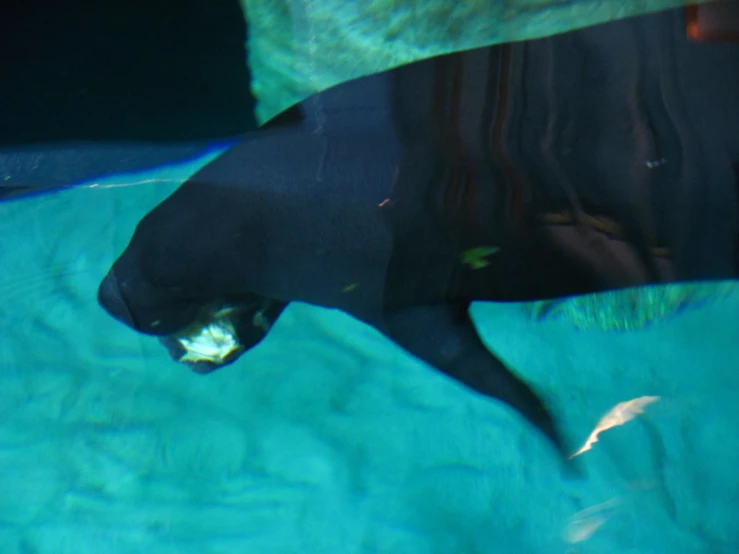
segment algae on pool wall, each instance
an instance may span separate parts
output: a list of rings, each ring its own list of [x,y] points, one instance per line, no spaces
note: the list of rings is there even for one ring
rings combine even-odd
[[[252,73],[252,88],[257,100],[257,117],[260,123],[266,122],[282,111],[311,95],[343,82],[437,55],[501,43],[540,38],[623,18],[695,4],[708,3],[716,0],[496,0],[367,0],[362,2],[341,0],[240,0],[249,26],[248,60]]]
[[[675,316],[684,309],[712,302],[724,302],[732,298],[739,299],[739,281],[717,281],[715,282],[692,282],[655,285],[614,290],[574,297],[535,301],[525,305],[529,317],[539,321],[557,319],[567,321],[578,330],[591,330],[625,332],[640,330]]]

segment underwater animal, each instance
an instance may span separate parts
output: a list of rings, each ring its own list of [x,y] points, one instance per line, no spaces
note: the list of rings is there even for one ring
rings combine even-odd
[[[501,63],[513,64],[509,47],[494,47],[422,61],[337,86],[301,103],[302,122],[249,135],[190,178],[140,221],[128,245],[99,286],[99,304],[114,317],[139,332],[160,337],[175,358],[204,373],[230,362],[264,337],[287,304],[296,301],[341,310],[375,328],[412,355],[475,392],[507,404],[544,435],[565,460],[572,452],[541,397],[483,344],[467,311],[472,300],[517,301],[557,298],[667,280],[736,278],[731,247],[710,260],[700,254],[710,238],[663,237],[646,232],[634,215],[650,208],[630,201],[656,174],[645,166],[631,181],[592,179],[598,146],[613,149],[628,126],[600,129],[602,121],[585,113],[579,120],[585,134],[592,133],[587,155],[579,159],[581,179],[563,182],[561,165],[548,173],[538,131],[556,134],[563,125],[571,133],[570,122],[530,119],[530,150],[510,122],[526,101],[533,113],[547,105],[552,118],[578,103],[569,88],[559,94],[545,87],[530,87],[513,94],[509,77],[500,71]],[[536,171],[515,172],[501,156],[518,144],[520,155],[540,164]],[[736,230],[736,209],[717,202],[716,217],[727,217],[730,244]],[[526,46],[532,67],[551,55],[540,42]],[[654,251],[679,253],[669,271],[649,255]],[[616,35],[609,56],[624,54],[624,68],[634,60]],[[627,89],[645,74],[636,71],[611,84]],[[621,119],[646,117],[623,101]],[[589,104],[582,108],[607,112],[615,106]],[[668,147],[679,149],[678,143],[665,145],[665,159],[676,159]],[[600,72],[609,66],[595,58]],[[616,90],[612,98],[628,98]]]

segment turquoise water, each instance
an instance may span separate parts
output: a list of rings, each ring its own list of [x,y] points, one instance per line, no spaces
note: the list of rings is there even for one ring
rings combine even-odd
[[[545,440],[507,407],[476,396],[412,358],[371,329],[341,313],[302,305],[291,306],[264,342],[233,365],[203,377],[175,364],[156,340],[139,335],[113,320],[98,307],[95,294],[100,280],[127,243],[137,222],[206,159],[149,172],[115,177],[59,193],[0,204],[0,289],[2,293],[0,362],[0,553],[122,553],[337,553],[472,554],[483,553],[728,553],[737,551],[739,439],[736,393],[739,388],[739,283],[628,333],[575,325],[572,317],[535,318],[527,305],[473,304],[473,316],[489,347],[544,396],[574,444],[582,444],[604,414],[620,402],[656,396],[634,419],[603,432],[591,449],[580,456],[586,475],[580,480],[565,479]]]

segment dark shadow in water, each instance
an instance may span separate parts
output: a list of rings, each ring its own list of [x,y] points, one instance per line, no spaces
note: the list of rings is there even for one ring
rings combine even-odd
[[[3,3],[0,19],[0,65],[2,69],[2,87],[0,91],[0,146],[75,141],[191,141],[235,136],[256,127],[245,50],[246,24],[237,0],[154,0],[142,2],[84,0],[31,2],[13,0]]]
[[[238,0],[154,0],[142,2],[83,0],[30,2],[11,0],[0,7],[0,171],[0,199],[16,198],[120,172],[135,171],[194,157],[217,143],[257,129],[246,51],[247,27]],[[294,121],[300,115],[294,109],[282,116],[281,121]]]

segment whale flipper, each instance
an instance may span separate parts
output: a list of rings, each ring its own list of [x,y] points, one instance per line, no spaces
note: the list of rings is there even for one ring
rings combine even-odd
[[[509,406],[545,435],[561,456],[565,458],[570,454],[551,414],[539,397],[526,383],[508,369],[482,342],[469,315],[467,302],[461,303],[411,307],[397,311],[387,316],[384,331],[388,337],[411,354],[458,382],[480,394],[501,401]]]

